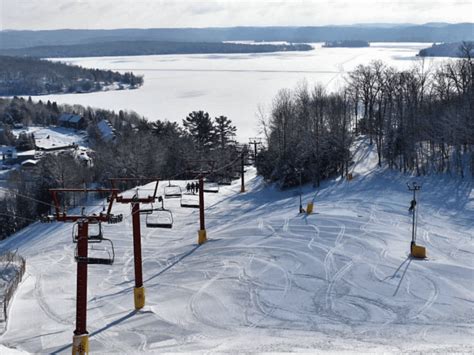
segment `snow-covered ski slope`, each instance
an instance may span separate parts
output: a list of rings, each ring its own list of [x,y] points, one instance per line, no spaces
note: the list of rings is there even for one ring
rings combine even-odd
[[[315,198],[315,213],[308,216],[299,215],[297,190],[279,191],[264,184],[251,167],[247,173],[247,193],[239,194],[239,182],[221,188],[218,194],[206,194],[206,219],[209,242],[197,247],[198,211],[179,207],[179,200],[166,199],[164,204],[174,212],[174,229],[147,229],[142,216],[142,240],[146,307],[137,313],[133,309],[133,268],[130,206],[116,205],[113,211],[127,216],[122,224],[104,226],[105,236],[115,241],[116,261],[112,266],[91,265],[89,269],[88,329],[90,333],[90,348],[93,353],[174,352],[271,352],[278,351],[397,352],[404,351],[451,352],[474,352],[474,335],[474,197],[472,181],[439,176],[416,179],[423,187],[419,202],[420,209],[418,243],[427,247],[428,260],[414,260],[408,257],[411,222],[408,210],[411,197],[405,182],[414,180],[410,176],[376,168],[375,152],[362,142],[355,157],[354,181],[332,180],[322,186]],[[38,222],[1,244],[1,248],[16,249],[27,258],[27,272],[11,306],[8,328],[0,341],[5,346],[31,352],[69,353],[75,317],[75,277],[74,246],[71,241],[71,225],[59,223],[42,225]],[[304,192],[304,203],[313,199],[315,190],[306,185]]]

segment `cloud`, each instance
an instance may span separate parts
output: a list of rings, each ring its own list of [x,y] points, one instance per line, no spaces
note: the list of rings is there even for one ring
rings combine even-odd
[[[190,27],[267,26],[271,25],[292,26],[365,23],[374,22],[414,23],[437,22],[472,22],[473,5],[471,0],[351,0],[255,0],[251,1],[233,0],[65,0],[59,1],[55,0],[0,0],[0,29],[46,29],[69,28],[113,28]]]

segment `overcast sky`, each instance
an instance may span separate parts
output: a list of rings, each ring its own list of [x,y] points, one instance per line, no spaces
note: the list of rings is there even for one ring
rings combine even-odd
[[[345,24],[384,22],[395,23],[458,22],[473,22],[473,0],[283,0],[146,0],[0,0],[0,29],[38,29],[83,28],[87,29],[185,27],[259,26],[277,25],[286,26]]]

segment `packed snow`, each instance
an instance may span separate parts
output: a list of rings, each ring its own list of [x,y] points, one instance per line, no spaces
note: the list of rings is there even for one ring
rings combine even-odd
[[[180,207],[180,199],[165,199],[165,207],[172,211],[174,219],[173,229],[146,229],[144,215],[141,224],[146,307],[138,312],[133,309],[134,277],[130,205],[115,205],[113,212],[125,214],[122,224],[104,226],[104,235],[114,241],[116,260],[113,266],[89,266],[88,323],[91,351],[96,353],[167,352],[275,352],[279,351],[396,352],[474,352],[474,346],[474,258],[474,197],[471,180],[444,176],[416,178],[423,186],[419,200],[419,217],[418,244],[426,246],[428,258],[424,261],[410,258],[411,219],[408,213],[411,197],[406,185],[414,177],[376,167],[375,151],[362,140],[355,154],[354,180],[332,179],[316,189],[308,185],[303,188],[304,204],[315,198],[315,213],[307,216],[298,213],[299,198],[297,189],[281,191],[264,183],[252,167],[247,170],[247,192],[241,195],[239,182],[220,187],[219,193],[206,193],[206,219],[209,242],[197,246],[198,210]],[[42,224],[36,223],[0,244],[1,249],[17,249],[27,260],[27,271],[10,308],[8,329],[0,338],[1,345],[27,352],[70,353],[75,317],[75,278],[74,245],[71,239],[72,225],[62,223]],[[184,192],[185,181],[173,181],[182,186]]]
[[[75,144],[88,146],[87,137],[87,133],[84,131],[80,131],[73,129],[61,127],[48,127],[32,126],[24,129],[14,129],[13,132],[17,137],[22,132],[30,134],[34,134],[35,140],[35,145],[40,149],[57,149],[63,147],[69,147]]]

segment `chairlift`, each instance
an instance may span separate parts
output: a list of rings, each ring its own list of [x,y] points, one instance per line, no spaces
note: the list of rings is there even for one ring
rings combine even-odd
[[[231,185],[232,183],[232,179],[229,177],[225,177],[221,178],[218,182],[219,185]]]
[[[186,208],[198,208],[200,207],[198,195],[192,194],[183,194],[183,195],[180,202],[180,206]]]
[[[203,191],[207,193],[218,193],[219,191],[219,184],[216,182],[204,182],[204,186]]]
[[[88,226],[88,239],[89,243],[98,243],[102,242],[103,239],[104,241],[102,230],[102,222],[98,221],[89,221]],[[78,226],[76,222],[73,227],[72,233],[73,243],[77,243],[79,237],[78,234]]]
[[[116,215],[112,214],[109,216],[108,223],[109,224],[115,224],[119,223],[123,221],[123,214],[120,214]]]
[[[163,208],[155,208],[152,213],[146,215],[146,227],[151,228],[172,228],[173,222],[173,216],[171,211],[167,209]]]
[[[181,198],[182,196],[182,191],[180,186],[174,185],[164,186],[164,196],[166,199],[171,198]]]
[[[142,214],[147,215],[152,214],[154,210],[153,205],[152,203],[148,204],[143,204],[140,206],[140,210],[139,213]]]
[[[101,248],[94,247],[94,245],[90,245],[88,249],[88,257],[79,257],[78,254],[77,245],[75,251],[75,258],[76,262],[84,262],[88,264],[105,265],[111,265],[114,263],[115,255],[114,247],[112,242],[110,239],[102,238],[100,242],[105,241],[109,244],[109,248],[105,247]]]

